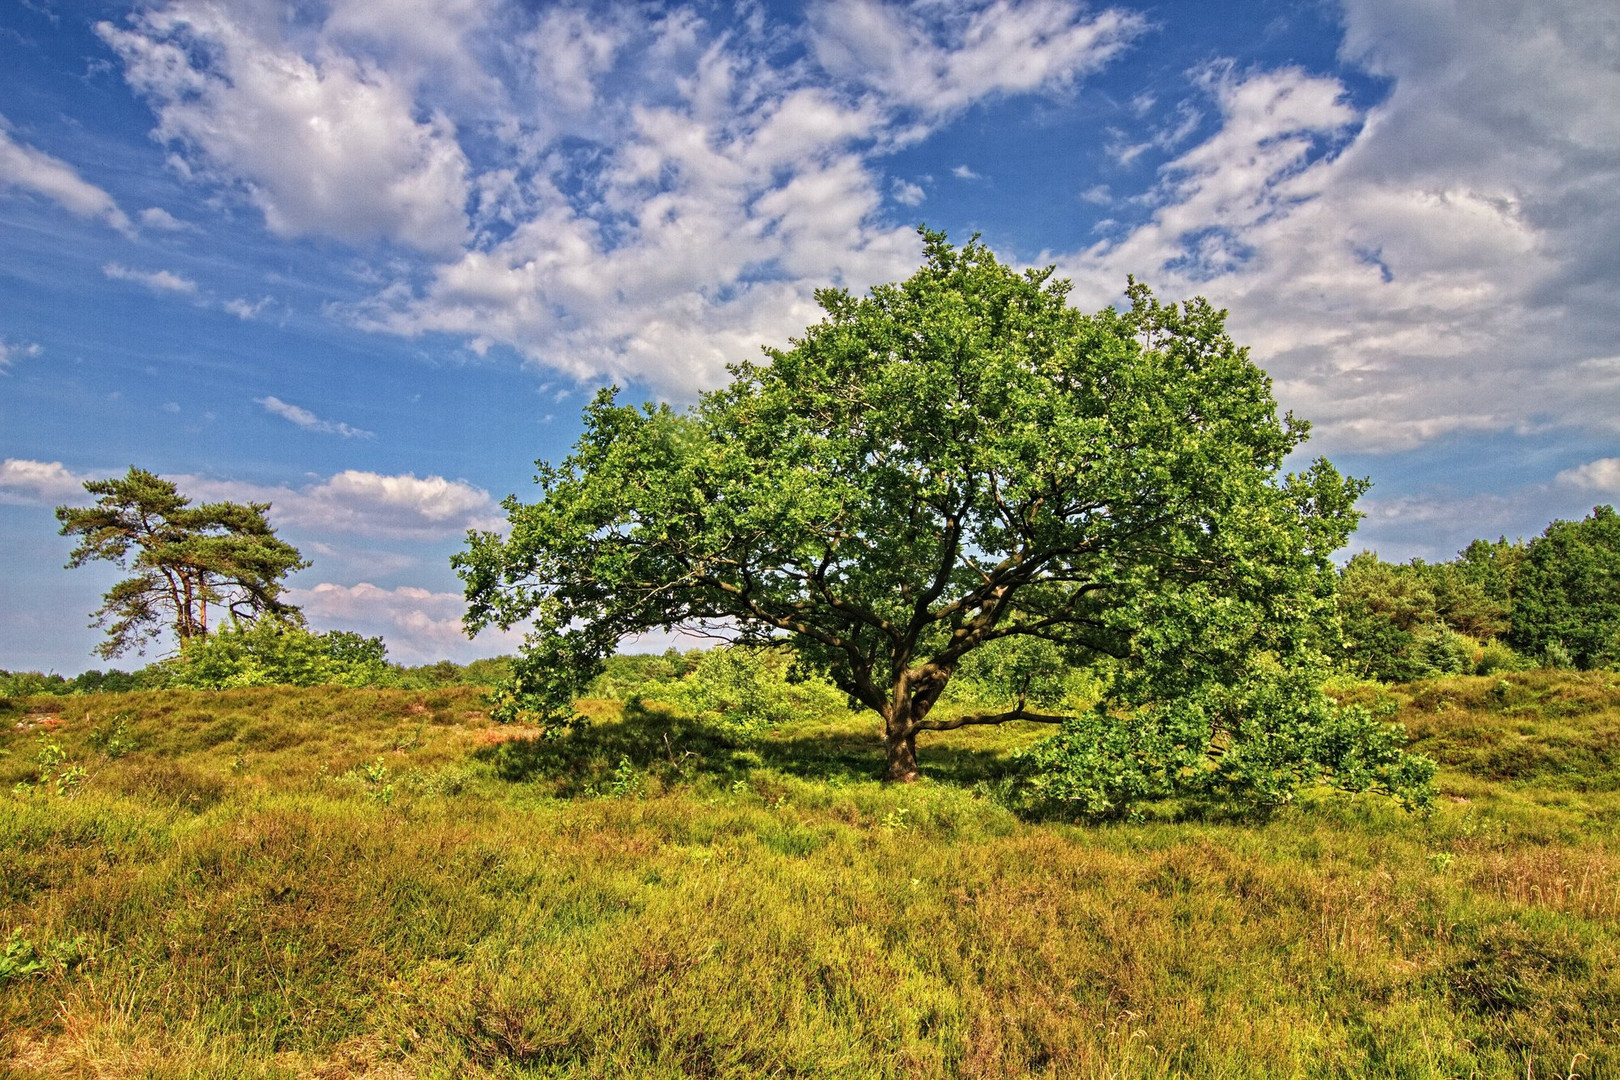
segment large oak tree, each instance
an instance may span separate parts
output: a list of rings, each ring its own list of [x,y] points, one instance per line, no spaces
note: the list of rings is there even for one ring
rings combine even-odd
[[[826,317],[762,363],[738,363],[731,383],[687,409],[623,406],[606,390],[587,408],[582,439],[561,465],[538,462],[539,501],[506,500],[508,533],[474,533],[454,562],[466,585],[468,630],[535,621],[507,703],[557,721],[569,715],[572,700],[624,636],[658,627],[721,625],[748,642],[787,642],[882,722],[887,780],[915,779],[919,734],[1010,721],[1065,722],[1016,684],[991,711],[935,713],[943,689],[973,651],[1031,642],[1065,663],[1112,657],[1106,707],[1129,713],[1194,700],[1209,754],[1229,754],[1257,696],[1234,690],[1308,652],[1333,595],[1329,554],[1348,539],[1361,487],[1320,459],[1297,476],[1280,471],[1307,426],[1277,412],[1267,377],[1224,331],[1224,314],[1201,299],[1164,306],[1133,281],[1128,310],[1083,314],[1067,304],[1068,283],[1043,270],[1013,272],[976,241],[956,250],[939,234],[925,233],[926,262],[912,278],[856,296],[834,288],[817,293]]]

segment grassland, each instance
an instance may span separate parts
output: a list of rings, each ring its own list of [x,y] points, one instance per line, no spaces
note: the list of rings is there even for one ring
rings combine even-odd
[[[1018,819],[983,793],[1026,732],[964,731],[923,747],[926,782],[897,789],[873,783],[881,755],[867,720],[785,727],[752,747],[731,747],[659,709],[588,702],[594,724],[575,741],[546,742],[489,722],[474,691],[248,690],[31,698],[0,705],[0,1075],[23,1077],[1554,1077],[1620,1077],[1620,676],[1526,673],[1340,692],[1353,697],[1394,696],[1418,747],[1442,762],[1443,796],[1431,816],[1411,816],[1378,799],[1314,796],[1261,820],[1224,820],[1189,807],[1155,806],[1135,820],[1089,825]]]

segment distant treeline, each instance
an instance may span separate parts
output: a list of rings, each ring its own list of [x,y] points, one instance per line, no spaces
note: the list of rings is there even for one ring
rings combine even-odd
[[[315,633],[298,626],[265,621],[224,630],[192,643],[184,652],[133,671],[92,669],[76,676],[0,669],[0,698],[171,689],[218,689],[270,685],[322,685],[406,689],[432,689],[456,686],[494,687],[511,675],[513,659],[505,656],[475,660],[464,665],[445,660],[415,667],[389,663],[383,639],[342,631]],[[677,680],[697,668],[702,654],[696,651],[684,654],[672,649],[660,654],[621,655],[610,658],[590,689],[593,696],[624,699],[643,691],[647,686]]]
[[[1339,574],[1338,592],[1345,662],[1357,674],[1387,681],[1533,667],[1592,669],[1620,664],[1620,521],[1612,507],[1602,506],[1580,522],[1556,521],[1530,543],[1476,540],[1449,562],[1387,563],[1368,551],[1353,557]]]
[[[1387,681],[1543,667],[1587,669],[1620,666],[1620,515],[1603,505],[1579,522],[1555,521],[1532,542],[1475,540],[1451,561],[1390,563],[1367,551],[1352,557],[1338,574],[1339,634],[1326,637],[1327,646],[1354,675]],[[313,632],[295,624],[263,619],[255,623],[227,628],[190,643],[182,653],[131,672],[90,670],[75,677],[0,670],[0,697],[181,688],[210,689],[270,685],[378,687],[424,689],[463,685],[494,687],[512,674],[509,657],[409,667],[388,662],[384,640],[345,631]],[[666,689],[700,667],[702,653],[667,653],[613,657],[590,687],[591,696],[628,699],[654,684]],[[751,681],[782,682],[787,675],[738,659],[732,671],[718,660],[701,684],[721,686]]]
[[[464,665],[447,661],[413,667],[389,663],[383,639],[344,631],[314,633],[300,626],[263,620],[253,624],[228,628],[191,643],[183,652],[133,671],[91,670],[71,678],[60,675],[0,670],[0,698],[42,694],[58,695],[167,689],[219,689],[266,685],[378,687],[406,689],[427,689],[464,685],[492,687],[511,675],[511,658],[503,657],[476,660]]]

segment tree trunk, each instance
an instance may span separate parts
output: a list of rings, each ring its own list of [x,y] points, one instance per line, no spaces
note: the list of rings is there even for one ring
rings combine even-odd
[[[920,775],[916,760],[916,732],[894,724],[886,724],[885,738],[886,746],[886,764],[883,780],[890,783],[910,783],[916,781]]]

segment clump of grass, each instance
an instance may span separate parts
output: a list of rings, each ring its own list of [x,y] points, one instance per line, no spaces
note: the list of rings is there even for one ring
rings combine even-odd
[[[0,979],[0,1072],[23,1076],[641,1076],[996,1077],[1555,1076],[1620,1075],[1620,796],[1569,772],[1611,768],[1620,694],[1595,675],[1520,673],[1336,693],[1391,696],[1422,750],[1443,761],[1441,802],[1430,816],[1409,815],[1375,799],[1315,793],[1265,820],[1215,820],[1172,805],[1148,806],[1140,819],[1087,827],[1020,819],[990,797],[1010,754],[1036,733],[986,730],[923,748],[926,782],[884,787],[870,723],[856,715],[813,725],[787,721],[745,743],[655,703],[585,702],[593,721],[578,736],[556,741],[488,721],[476,689],[159,692],[22,702],[0,746],[0,944],[21,974]],[[39,788],[39,732],[88,770],[69,798]]]

